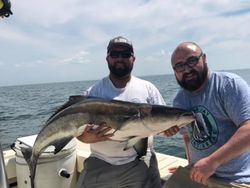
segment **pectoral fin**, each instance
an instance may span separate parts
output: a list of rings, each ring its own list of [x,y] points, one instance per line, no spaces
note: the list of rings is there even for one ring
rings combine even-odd
[[[133,146],[136,151],[139,157],[140,156],[144,156],[146,154],[148,145],[148,138],[145,138],[141,139]]]
[[[142,139],[143,138],[138,137],[134,136],[136,137],[131,137],[127,142],[126,146],[125,146],[124,150],[126,150],[134,146],[138,141]]]

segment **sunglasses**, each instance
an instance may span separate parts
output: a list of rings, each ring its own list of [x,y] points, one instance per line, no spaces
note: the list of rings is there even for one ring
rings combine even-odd
[[[110,57],[113,58],[120,58],[118,57],[124,58],[128,58],[132,56],[134,54],[128,51],[110,51],[109,54]]]
[[[195,66],[199,63],[199,59],[202,57],[203,53],[201,52],[202,53],[198,56],[192,56],[188,58],[185,62],[179,62],[172,68],[177,72],[183,72],[185,69],[187,65],[189,68],[193,68]]]

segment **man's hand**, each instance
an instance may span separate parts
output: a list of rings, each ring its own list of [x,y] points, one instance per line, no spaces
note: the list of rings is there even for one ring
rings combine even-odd
[[[169,173],[173,173],[172,174],[176,172],[176,170],[181,166],[177,166],[169,168],[168,169]]]
[[[163,132],[165,136],[170,137],[176,134],[176,132],[177,134],[179,130],[180,130],[178,126],[176,126],[178,125],[174,126],[168,129]]]
[[[195,163],[190,172],[190,177],[192,180],[202,184],[207,185],[207,181],[209,177],[213,174],[218,166],[212,161],[207,157],[202,159],[201,159]]]
[[[110,137],[114,136],[113,135],[113,133],[107,134],[106,133],[110,131],[112,128],[106,125],[106,123],[102,123],[102,124],[96,126],[98,126],[97,128],[93,128],[97,125],[89,124],[88,124],[84,131],[83,131],[82,135],[78,136],[77,139],[85,143],[95,143],[97,142],[111,140]]]

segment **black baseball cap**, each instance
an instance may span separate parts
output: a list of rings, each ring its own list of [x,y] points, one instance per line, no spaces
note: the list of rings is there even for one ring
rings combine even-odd
[[[110,41],[107,48],[107,52],[109,53],[112,48],[122,46],[122,47],[126,47],[130,52],[134,53],[133,46],[131,42],[126,38],[121,36],[117,36],[119,37],[116,37],[110,40]]]

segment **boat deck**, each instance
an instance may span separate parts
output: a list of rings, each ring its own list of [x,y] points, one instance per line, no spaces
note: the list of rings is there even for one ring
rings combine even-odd
[[[185,166],[188,164],[187,160],[180,158],[160,153],[156,153],[160,174],[162,179],[168,179],[171,175],[168,170],[168,168],[179,166]],[[16,171],[15,156],[15,152],[12,150],[5,150],[7,151],[3,151],[6,167],[8,179],[11,188],[17,188],[16,183]],[[90,154],[90,148],[88,144],[80,143],[82,142],[77,141],[77,146],[76,151],[77,149],[77,154],[76,167],[78,174],[82,171],[83,167],[83,162]]]
[[[166,179],[168,179],[171,175],[171,173],[169,173],[168,169],[172,167],[185,166],[188,164],[188,161],[185,159],[177,157],[164,154],[160,153],[156,153],[156,155],[158,163],[158,167],[160,172],[161,178]],[[79,142],[77,144],[77,169],[80,173],[83,168],[83,163],[84,159],[88,157],[90,155],[90,151],[89,146],[90,145]]]

